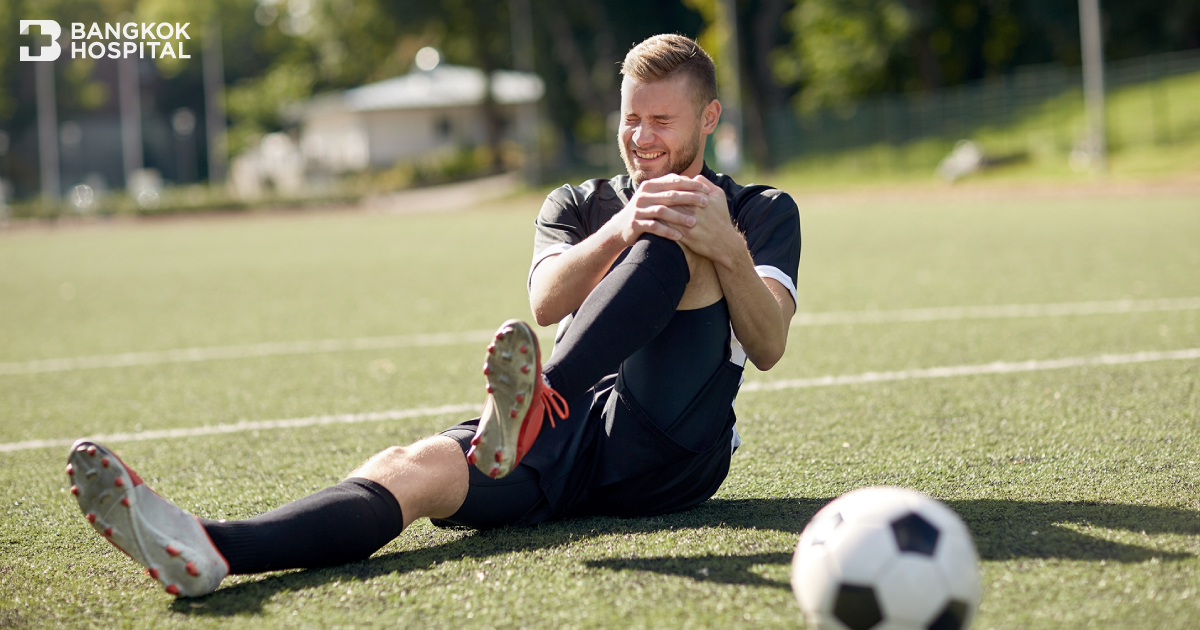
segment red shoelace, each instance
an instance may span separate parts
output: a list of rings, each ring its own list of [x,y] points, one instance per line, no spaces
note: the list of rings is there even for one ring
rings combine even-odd
[[[556,427],[555,420],[555,415],[565,420],[569,414],[569,408],[567,403],[563,397],[555,390],[547,384],[543,382],[540,394],[545,414],[548,418],[552,427]]]

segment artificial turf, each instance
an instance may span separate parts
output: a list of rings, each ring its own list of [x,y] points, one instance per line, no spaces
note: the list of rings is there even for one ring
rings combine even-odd
[[[336,568],[231,578],[211,597],[174,600],[88,527],[66,489],[65,448],[33,448],[0,454],[0,626],[148,626],[631,627],[799,627],[804,624],[787,584],[792,548],[809,517],[829,499],[859,486],[905,485],[944,500],[968,521],[981,554],[984,597],[976,627],[1193,627],[1200,608],[1200,390],[1200,360],[1183,360],[1020,373],[744,393],[738,398],[739,429],[745,441],[718,496],[689,512],[646,519],[593,518],[487,532],[439,530],[422,521],[367,561]],[[380,216],[349,213],[103,224],[0,234],[0,363],[181,348],[490,329],[507,317],[529,317],[524,287],[537,197],[525,196],[455,213]],[[1200,296],[1200,201],[1183,194],[1111,197],[1084,193],[1067,198],[936,196],[931,199],[800,198],[804,240],[799,286],[801,311],[813,312]],[[0,443],[480,401],[482,347],[461,344],[0,375]],[[1200,347],[1200,312],[1171,312],[793,327],[785,359],[768,374],[748,369],[747,381]],[[462,416],[428,417],[111,444],[158,492],[206,518],[238,518],[255,514],[334,483],[374,451],[436,432]]]

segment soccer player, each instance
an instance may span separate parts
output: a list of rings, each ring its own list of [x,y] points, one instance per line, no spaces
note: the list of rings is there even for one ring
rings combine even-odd
[[[215,521],[196,518],[151,491],[132,470],[104,446],[83,440],[72,446],[67,471],[83,514],[96,530],[138,562],[173,595],[198,596],[213,592],[226,575],[336,565],[368,558],[418,518],[482,529],[590,515],[649,516],[690,508],[711,497],[726,477],[733,452],[740,444],[733,407],[747,357],[765,371],[781,358],[796,305],[795,285],[800,249],[798,209],[788,194],[766,186],[742,186],[708,168],[702,160],[706,141],[721,115],[712,60],[693,40],[675,34],[649,38],[630,50],[622,65],[620,149],[629,174],[556,189],[548,196],[537,219],[534,254],[527,285],[537,324],[560,323],[556,346],[543,367],[535,331],[516,319],[504,323],[488,348],[484,368],[488,391],[482,416],[405,447],[392,447],[373,456],[341,483],[246,521]]]

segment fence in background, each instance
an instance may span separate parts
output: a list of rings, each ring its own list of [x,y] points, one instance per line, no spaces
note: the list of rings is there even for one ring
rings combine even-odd
[[[902,146],[932,140],[938,151],[960,139],[982,139],[989,152],[1020,154],[1039,149],[1029,144],[1036,141],[1041,150],[1069,152],[1082,135],[1083,109],[1081,69],[1048,64],[1017,68],[1013,73],[927,93],[874,96],[843,107],[798,116],[791,108],[776,111],[769,121],[773,159],[776,163],[880,145]],[[1108,140],[1111,151],[1135,145],[1163,145],[1200,138],[1200,116],[1196,116],[1198,94],[1171,89],[1169,78],[1200,72],[1200,49],[1111,62],[1106,65]]]

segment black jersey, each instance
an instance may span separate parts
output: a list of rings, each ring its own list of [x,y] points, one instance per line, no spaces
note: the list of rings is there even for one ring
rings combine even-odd
[[[704,164],[701,174],[724,190],[732,222],[744,235],[757,272],[761,277],[774,279],[786,287],[797,305],[796,285],[801,244],[800,226],[797,205],[787,193],[768,186],[756,185],[741,186],[725,175],[716,173]],[[593,234],[624,207],[636,190],[627,174],[608,179],[591,179],[578,186],[565,185],[552,191],[547,197],[537,218],[533,260],[529,274],[545,258],[561,253]]]

